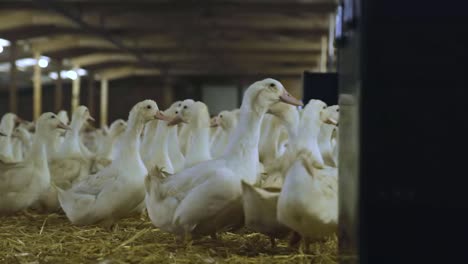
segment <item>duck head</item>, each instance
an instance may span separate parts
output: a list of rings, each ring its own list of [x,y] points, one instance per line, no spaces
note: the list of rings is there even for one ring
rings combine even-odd
[[[220,112],[218,116],[217,115],[219,125],[225,130],[227,131],[235,127],[236,126],[239,119],[239,115],[240,113],[239,109],[235,109],[237,110],[228,111],[224,111]]]
[[[4,134],[9,135],[11,135],[16,125],[17,124],[23,122],[23,120],[13,113],[6,113],[2,118],[0,124],[0,128]]]
[[[291,95],[288,92],[280,82],[274,79],[268,78],[263,80],[253,83],[246,91],[244,95],[242,105],[247,105],[256,112],[265,113],[270,107],[276,103],[281,102],[297,106],[301,106],[304,104],[302,102]]]
[[[59,129],[70,130],[70,127],[61,122],[55,113],[47,112],[42,114],[39,118],[36,123],[36,133],[40,135],[54,135],[51,132],[59,130]]]
[[[167,124],[171,126],[181,123],[196,124],[200,122],[209,123],[209,115],[207,105],[199,101],[195,102],[188,101],[186,102],[184,101],[180,109],[176,111],[176,116]]]
[[[133,119],[137,117],[143,121],[143,123],[146,123],[152,120],[158,119],[159,120],[168,120],[168,118],[160,111],[156,102],[152,100],[148,99],[138,103],[134,106],[130,112],[129,119],[129,120]]]
[[[69,124],[69,118],[68,114],[66,110],[60,110],[57,114],[58,117],[61,122],[67,125]]]
[[[109,135],[115,137],[119,135],[125,131],[127,127],[127,123],[122,119],[116,119],[111,125],[109,129]]]
[[[82,105],[80,107],[79,105],[75,111],[74,110],[73,117],[71,118],[79,120],[84,123],[88,121],[95,121],[95,119],[91,116],[89,111],[87,107]],[[61,120],[61,122],[65,124],[66,123]]]
[[[339,106],[337,105],[334,105],[327,107],[325,115],[326,115],[325,119],[327,120],[323,121],[328,124],[338,125],[339,121]]]

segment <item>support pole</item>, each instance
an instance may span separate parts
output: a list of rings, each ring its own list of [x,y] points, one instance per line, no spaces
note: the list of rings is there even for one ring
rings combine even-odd
[[[335,26],[335,14],[333,13],[331,13],[329,17],[329,27],[328,46],[328,60],[327,67],[328,71],[335,71],[334,67],[333,66],[335,60],[334,47]]]
[[[95,114],[95,106],[94,89],[95,91],[94,84],[94,75],[90,70],[88,73],[88,100],[87,105],[90,113],[93,117]]]
[[[107,115],[108,105],[108,81],[106,78],[102,78],[104,79],[101,79],[101,87],[100,106],[100,124],[101,128],[102,128],[107,125],[108,119]]]
[[[57,79],[55,83],[54,98],[54,110],[57,114],[61,109],[62,111],[63,103],[63,83],[61,75],[61,71],[63,70],[62,61],[63,60],[59,60],[58,62]]]
[[[76,66],[72,69],[74,70],[76,74],[76,78],[72,80],[72,89],[71,108],[71,113],[73,114],[76,108],[79,106],[80,102],[80,76],[79,76],[77,71],[79,67],[77,66]]]
[[[35,51],[34,56],[36,60],[36,64],[34,65],[33,84],[33,120],[37,120],[41,114],[42,110],[42,94],[41,73],[41,69],[39,65],[40,53]]]
[[[326,72],[327,68],[327,49],[328,43],[327,38],[326,36],[322,36],[321,41],[321,50],[320,67],[320,72]]]
[[[16,41],[12,41],[11,43],[10,50],[10,72],[9,93],[10,91],[9,100],[10,112],[15,113],[17,113],[17,85],[16,81],[17,69],[16,65],[17,49],[17,45]]]

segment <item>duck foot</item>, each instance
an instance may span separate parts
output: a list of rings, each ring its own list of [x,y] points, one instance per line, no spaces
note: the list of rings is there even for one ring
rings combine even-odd
[[[276,239],[274,237],[270,236],[271,249],[275,249],[276,247]]]
[[[117,231],[118,227],[118,226],[113,219],[109,219],[102,221],[100,224],[100,226],[104,229],[109,232],[113,232]]]
[[[302,241],[301,245],[299,249],[299,252],[303,254],[307,254],[311,253],[310,248],[310,243],[311,243],[310,239],[306,238],[303,238]]]
[[[215,241],[218,241],[219,239],[216,233],[212,233],[214,234],[210,234],[211,239]]]
[[[294,231],[291,234],[290,238],[288,243],[289,247],[296,247],[301,240],[301,235],[298,233]]]
[[[191,248],[193,241],[193,240],[191,232],[186,231],[183,236],[183,243],[186,248],[189,249]]]

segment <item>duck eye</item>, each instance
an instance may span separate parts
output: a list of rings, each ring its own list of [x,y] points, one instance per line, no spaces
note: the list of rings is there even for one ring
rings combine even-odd
[[[178,107],[181,107],[183,105],[180,103],[179,102]]]
[[[336,112],[339,112],[339,109],[337,107]]]
[[[152,108],[151,105],[146,105],[148,106],[145,108],[150,109]]]
[[[186,105],[182,108],[187,109],[188,107]]]
[[[326,109],[326,105],[325,107],[324,105],[322,109]]]
[[[223,118],[223,115],[220,115],[220,118]]]
[[[178,114],[180,112],[176,111],[175,110],[175,114]]]
[[[52,119],[53,119],[56,117],[54,116],[49,117]]]
[[[275,87],[277,86],[273,83],[270,83],[269,87]]]

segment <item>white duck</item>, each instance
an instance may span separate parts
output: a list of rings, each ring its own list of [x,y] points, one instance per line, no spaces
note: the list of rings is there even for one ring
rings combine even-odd
[[[55,114],[51,113],[44,113],[39,117],[36,127],[36,131],[30,154],[23,162],[8,164],[0,162],[0,214],[6,214],[15,212],[26,208],[32,204],[38,197],[50,184],[50,175],[48,165],[45,143],[47,137],[53,136],[53,132],[58,128],[66,129],[67,127],[59,120]]]
[[[89,113],[88,109],[84,106],[80,106],[74,111],[71,123],[71,130],[67,131],[64,142],[60,147],[56,154],[52,156],[49,162],[49,166],[51,175],[51,180],[53,184],[61,188],[67,189],[71,187],[74,182],[84,178],[89,174],[93,161],[84,154],[83,152],[80,135],[80,131],[82,127],[87,120],[93,120]],[[37,204],[33,207],[42,211],[57,211],[60,207],[57,195],[56,189],[51,186],[48,191],[41,194]],[[52,149],[51,152],[56,152],[52,145]],[[56,140],[58,134],[54,134]]]
[[[316,174],[317,169],[313,167],[314,158],[310,151],[304,150],[299,152],[297,159],[288,171],[283,188],[278,199],[277,216],[279,221],[300,234],[303,240],[306,251],[311,241],[320,241],[337,232],[338,215],[337,177]]]
[[[96,156],[99,158],[104,159],[111,161],[112,159],[112,155],[114,151],[116,145],[119,138],[127,128],[127,123],[122,119],[116,119],[110,126],[108,134],[100,139],[101,141],[98,148]]]
[[[238,123],[240,113],[239,108],[231,111],[221,111],[217,116],[212,119],[211,126],[219,127],[215,135],[210,144],[211,146],[211,153],[214,158],[220,157],[224,152],[229,142],[229,139],[233,134]]]
[[[178,172],[184,168],[185,158],[181,151],[178,134],[179,126],[170,126],[169,129],[169,136],[168,140],[169,156],[175,173]],[[178,101],[173,103],[169,109],[165,111],[169,117],[173,117],[178,114],[178,111],[182,105],[182,101]]]
[[[271,166],[267,166],[267,177],[266,182],[261,183],[262,188],[255,187],[242,181],[242,196],[245,221],[246,226],[256,231],[264,234],[270,237],[272,247],[275,247],[275,238],[284,238],[291,230],[282,224],[278,222],[276,217],[277,211],[277,203],[282,184],[282,179],[287,168],[282,168],[288,164],[285,160],[287,155],[278,158],[274,163],[275,167]],[[268,112],[278,117],[289,132],[291,141],[297,137],[299,121],[299,113],[296,107],[286,104],[277,103],[271,107]]]
[[[95,173],[102,169],[110,164],[114,158],[114,154],[118,141],[125,130],[126,130],[127,126],[126,122],[122,119],[116,119],[111,125],[108,134],[105,136],[99,137],[99,142],[97,151],[95,159],[93,159],[93,163],[90,172]]]
[[[184,101],[175,118],[168,124],[172,126],[184,122],[189,131],[188,139],[186,147],[185,163],[183,167],[188,168],[198,163],[212,159],[209,147],[210,141],[210,118],[207,106],[203,103],[198,101],[193,103]]]
[[[255,187],[243,181],[242,182],[242,197],[244,214],[246,227],[266,235],[269,236],[272,248],[276,246],[275,238],[284,238],[292,231],[284,225],[277,221],[276,212],[277,214],[277,203],[281,189],[275,190],[269,189],[268,191],[261,188]]]
[[[14,157],[12,140],[11,136],[15,127],[16,123],[20,121],[20,120],[15,114],[11,113],[7,113],[3,115],[0,123],[0,130],[5,136],[0,138],[0,160],[7,162],[13,162],[15,161]]]
[[[213,234],[226,228],[242,224],[243,218],[241,200],[241,179],[250,184],[257,182],[258,144],[260,133],[260,126],[263,116],[271,105],[281,100],[290,103],[300,105],[302,103],[288,94],[281,83],[271,78],[253,83],[245,92],[240,112],[239,124],[223,156],[214,160],[205,161],[171,176],[166,179],[162,179],[161,174],[150,175],[145,179],[146,189],[146,204],[149,216],[153,224],[163,230],[184,236]]]
[[[58,189],[60,203],[68,218],[73,224],[80,225],[86,225],[100,223],[108,227],[112,226],[114,222],[134,211],[137,206],[141,204],[144,199],[145,194],[144,187],[144,178],[148,172],[141,159],[140,152],[140,136],[146,122],[156,119],[166,119],[159,110],[157,104],[152,100],[145,100],[136,104],[130,112],[127,124],[127,128],[119,145],[119,152],[113,163],[96,174],[90,176],[85,180],[74,184],[72,188],[68,190]]]
[[[157,126],[155,136],[158,140],[153,142],[154,145],[150,147],[150,151],[147,160],[143,160],[146,168],[150,171],[157,166],[164,169],[164,171],[171,174],[174,173],[174,169],[171,160],[169,156],[169,133],[173,127],[168,126],[168,122],[161,120],[157,122]],[[171,109],[167,109],[169,110],[162,112],[169,120],[170,116]]]
[[[179,142],[182,154],[185,156],[187,152],[187,150],[189,139],[190,131],[190,127],[183,123],[180,123],[178,132]],[[191,99],[187,99],[179,103],[177,110],[183,109],[182,108],[182,104],[186,105],[190,105],[194,103],[195,103],[195,101]]]
[[[320,129],[320,132],[318,138],[318,142],[321,153],[322,156],[326,165],[334,167],[337,167],[337,163],[335,161],[333,152],[334,148],[332,140],[336,130],[339,117],[339,107],[336,105],[332,106],[328,106],[326,110],[330,120],[332,124],[323,123]]]
[[[13,146],[19,148],[19,150],[15,150],[20,152],[21,153],[21,157],[22,161],[26,157],[29,152],[31,148],[32,142],[32,136],[30,132],[24,127],[22,126],[18,126],[13,132],[12,137],[16,139],[20,142],[19,146]]]
[[[337,187],[337,175],[330,175],[329,171],[323,169],[324,165],[318,148],[317,139],[321,123],[330,121],[326,113],[326,104],[319,100],[311,100],[304,109],[304,113],[301,116],[301,127],[299,130],[298,140],[291,142],[293,147],[297,152],[295,160],[286,173],[285,180],[278,200],[277,215],[278,221],[282,223],[300,234],[304,238],[304,242],[307,250],[309,241],[322,239],[336,231],[338,212]]]

